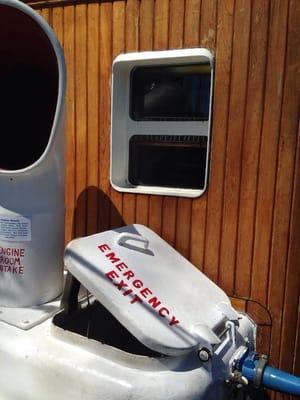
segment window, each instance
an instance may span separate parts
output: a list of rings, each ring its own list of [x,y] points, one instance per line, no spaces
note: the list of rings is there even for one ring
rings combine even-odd
[[[190,197],[196,197],[204,193],[207,185],[212,90],[213,74],[213,56],[207,49],[185,49],[166,51],[124,54],[117,57],[113,65],[111,149],[111,183],[116,190],[124,192],[172,195]]]
[[[131,184],[136,185],[154,186],[178,188],[199,189],[203,189],[205,184],[205,173],[207,149],[207,138],[202,136],[174,136],[144,135],[135,135],[130,139],[129,152],[129,180]]]
[[[211,77],[210,66],[207,62],[206,64],[184,65],[171,66],[139,67],[135,68],[131,74],[131,107],[130,114],[131,118],[137,121],[142,120],[164,120],[168,121],[177,120],[202,120],[207,121],[209,114],[209,101],[210,83]]]

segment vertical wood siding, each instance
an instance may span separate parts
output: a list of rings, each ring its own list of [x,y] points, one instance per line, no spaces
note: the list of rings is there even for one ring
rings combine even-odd
[[[150,226],[223,288],[233,299],[234,303],[247,311],[260,323],[259,349],[269,353],[273,363],[287,370],[300,374],[300,320],[299,316],[300,260],[300,133],[299,117],[300,2],[295,0],[117,0],[113,1],[65,3],[61,1],[31,3],[53,27],[64,49],[68,69],[67,112],[67,130],[66,239],[136,222]],[[194,200],[164,196],[121,194],[112,189],[109,182],[109,156],[111,65],[114,58],[123,52],[201,47],[209,48],[215,55],[215,78],[209,184],[207,192],[200,198]],[[272,397],[280,400],[289,397],[278,394]]]

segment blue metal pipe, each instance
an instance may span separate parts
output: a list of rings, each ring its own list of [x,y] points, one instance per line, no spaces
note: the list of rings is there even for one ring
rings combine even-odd
[[[292,395],[296,395],[300,396],[300,377],[298,377],[280,370],[269,366],[266,366],[263,373],[262,381],[262,385],[268,388],[286,393],[288,393]]]
[[[242,375],[247,378],[247,380],[253,383],[256,373],[256,368],[254,363],[254,361],[252,365],[248,365],[250,364],[248,359],[245,359],[244,363],[242,365],[241,372],[242,370]]]
[[[250,352],[243,357],[238,364],[238,369],[240,369],[244,377],[246,377],[250,382],[254,383],[257,381],[257,377],[259,376],[259,380],[262,386],[278,391],[293,395],[300,396],[300,377],[298,377],[267,365],[261,368],[260,357],[256,352]]]

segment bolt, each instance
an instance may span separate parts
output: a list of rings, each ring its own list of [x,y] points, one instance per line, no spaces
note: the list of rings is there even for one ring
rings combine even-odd
[[[206,362],[210,359],[211,355],[209,350],[206,348],[201,348],[198,353],[199,358],[202,362]]]

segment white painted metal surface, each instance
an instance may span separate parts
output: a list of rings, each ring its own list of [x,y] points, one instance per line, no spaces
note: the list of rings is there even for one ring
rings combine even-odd
[[[37,325],[50,318],[58,312],[60,308],[60,297],[48,303],[36,306],[28,307],[0,307],[0,321],[8,324],[20,329],[28,330]]]
[[[55,53],[58,71],[58,81],[57,100],[54,117],[47,145],[44,151],[36,161],[24,168],[15,170],[1,169],[0,174],[0,305],[12,307],[34,306],[51,300],[57,297],[62,289],[62,258],[64,242],[64,100],[66,76],[63,52],[53,32],[47,23],[33,10],[21,2],[13,0],[0,0],[0,6],[10,7],[15,12],[30,18],[37,32],[42,31],[50,41],[49,52]],[[10,135],[9,131],[1,132],[1,135]],[[28,102],[32,94],[28,92]],[[47,101],[42,96],[39,101]],[[28,132],[20,132],[21,136]],[[34,140],[31,147],[34,148]]]
[[[150,186],[139,185],[135,186],[128,181],[129,145],[130,138],[135,135],[173,135],[177,136],[184,135],[195,135],[206,136],[208,140],[207,154],[209,154],[209,139],[211,127],[212,94],[213,82],[213,55],[209,50],[202,48],[195,48],[193,49],[187,49],[131,53],[118,55],[113,63],[112,81],[111,140],[111,151],[110,178],[112,186],[117,190],[121,192],[142,193],[188,197],[197,197],[204,193],[207,185],[208,157],[206,163],[206,175],[204,188],[200,190],[168,187]],[[130,88],[131,72],[135,67],[146,66],[182,65],[187,64],[196,64],[209,63],[211,71],[211,89],[210,96],[209,117],[208,121],[134,121],[130,116]]]
[[[20,329],[28,330],[38,325],[52,317],[57,313],[58,313],[61,307],[61,295],[53,300],[44,304],[28,307],[6,307],[0,306],[0,321],[13,326]],[[79,299],[83,299],[86,295],[86,289],[81,285],[79,295]],[[0,338],[1,336],[1,329],[0,331]],[[66,270],[65,275],[66,277]]]
[[[54,326],[50,319],[26,331],[0,322],[0,384],[2,400],[63,400],[67,399],[80,400],[217,400],[227,399],[227,388],[224,382],[231,374],[231,363],[237,350],[246,344],[253,348],[254,342],[254,326],[245,315],[239,315],[239,323],[235,328],[235,337],[229,329],[223,336],[221,344],[215,347],[213,356],[207,363],[201,363],[195,351],[183,356],[153,358],[131,354]]]
[[[109,231],[72,241],[67,247],[65,254],[65,264],[70,272],[137,338],[146,346],[161,353],[171,355],[177,355],[186,353],[204,346],[210,348],[221,341],[215,332],[228,320],[237,321],[238,315],[231,306],[229,299],[223,291],[149,228],[141,225],[133,225],[119,229]]]
[[[256,327],[246,315],[235,313],[226,295],[215,285],[148,228],[140,225],[134,225],[73,241],[66,250],[66,261],[70,270],[95,296],[81,300],[78,309],[70,314],[59,311],[52,321],[49,313],[47,319],[42,318],[30,324],[29,328],[11,325],[9,320],[0,322],[0,380],[1,400],[64,400],[69,398],[73,400],[226,400],[231,386],[225,383],[231,377],[234,362],[247,348],[254,349]],[[125,286],[110,279],[114,275],[113,271],[120,273],[131,271],[129,282],[145,301],[155,294],[160,303],[150,311],[139,301],[135,301],[136,291],[125,295]],[[155,350],[162,350],[167,356],[152,353],[128,335],[132,348],[122,341],[122,335],[129,333],[109,314],[105,314],[96,307],[98,299],[145,344]],[[40,313],[54,305],[50,303],[39,309]],[[182,326],[174,336],[172,328]],[[103,323],[109,327],[106,336]],[[23,308],[24,316],[31,310]],[[207,348],[198,348],[207,343]],[[15,311],[6,307],[5,311]],[[166,310],[175,312],[169,315]]]

